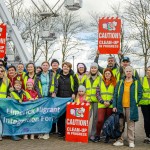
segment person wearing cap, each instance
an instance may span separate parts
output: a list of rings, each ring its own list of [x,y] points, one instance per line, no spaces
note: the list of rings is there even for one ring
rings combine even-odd
[[[120,131],[122,131],[123,130],[125,125],[125,120],[127,123],[127,136],[130,149],[135,147],[135,122],[138,121],[139,117],[138,112],[138,106],[137,106],[142,97],[142,87],[140,81],[136,79],[133,75],[134,71],[132,67],[131,66],[127,66],[125,69],[125,74],[124,78],[119,81],[116,86],[113,98],[113,110],[114,112],[118,112],[119,114],[123,114],[124,118],[122,118],[119,120],[120,126]],[[123,132],[121,136],[113,145],[116,146],[123,146],[124,144],[124,134]]]
[[[113,74],[116,79],[117,75],[117,74],[119,70],[119,66],[118,68],[117,63],[115,57],[111,56],[109,56],[107,60],[107,67],[106,68],[110,68],[111,69]],[[101,67],[99,64],[98,67],[99,72],[102,74],[103,74],[105,68]],[[96,62],[98,64],[99,54],[100,55],[99,51],[97,51],[96,56],[94,62]]]
[[[150,144],[150,66],[148,66],[146,72],[146,76],[145,76],[141,78],[141,82],[143,89],[143,93],[142,98],[139,103],[139,104],[141,107],[142,112],[144,119],[144,127],[146,136],[143,142],[149,144]]]
[[[79,90],[75,88],[79,88],[75,85],[77,85],[77,81],[74,80],[74,75],[72,69],[71,71],[72,65],[70,62],[63,62],[62,67],[62,71],[61,71],[59,76],[58,79],[58,88],[57,97],[67,98],[71,97],[74,101],[75,99],[75,91],[77,91]],[[64,137],[65,135],[65,124],[66,116],[66,112],[63,114],[62,115],[58,120],[58,129],[59,137]]]
[[[84,63],[78,63],[77,66],[77,72],[74,77],[75,78],[77,78],[74,80],[78,80],[78,87],[79,85],[83,85],[83,84],[87,77],[86,69],[87,71],[87,69]]]
[[[94,141],[95,142],[99,142],[100,140],[100,135],[104,122],[106,119],[107,118],[112,114],[112,110],[113,106],[112,105],[113,101],[113,97],[114,91],[116,84],[116,79],[113,75],[112,70],[110,68],[106,68],[104,71],[103,75],[98,86],[96,90],[96,96],[99,102],[98,103],[98,119],[96,127],[96,135]],[[107,143],[108,143],[109,139],[107,136],[104,142]]]
[[[89,102],[90,102],[91,107],[90,111],[90,115],[91,117],[93,113],[92,129],[91,130],[90,140],[93,141],[94,141],[96,132],[97,117],[98,111],[98,100],[96,96],[96,87],[99,85],[101,77],[98,70],[98,64],[94,62],[92,64],[91,62],[90,70],[87,76],[87,78],[84,83],[83,85],[86,87],[86,93],[88,101]]]
[[[121,80],[125,75],[125,71],[124,71],[126,67],[131,65],[131,62],[129,57],[124,56],[122,59],[121,65],[117,74],[117,81]],[[137,80],[140,80],[138,73],[135,68],[134,71],[133,76],[137,78]]]

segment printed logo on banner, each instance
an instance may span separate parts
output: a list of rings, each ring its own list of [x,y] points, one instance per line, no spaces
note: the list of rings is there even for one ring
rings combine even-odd
[[[107,18],[109,17],[105,18],[104,17],[100,19],[99,22],[98,40],[98,49],[101,55],[102,54],[118,54],[118,53],[120,49],[121,33],[121,20],[118,18]]]
[[[0,58],[4,58],[4,57],[6,53],[6,24],[0,24]]]
[[[67,106],[66,123],[66,141],[75,142],[82,142],[87,143],[88,141],[88,134],[89,118],[89,110],[90,104],[88,103],[83,103],[79,104],[73,103],[68,103]]]

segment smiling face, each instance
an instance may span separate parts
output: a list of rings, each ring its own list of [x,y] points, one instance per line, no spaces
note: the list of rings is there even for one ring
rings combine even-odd
[[[62,68],[64,74],[68,74],[70,70],[70,69],[65,63]]]
[[[59,64],[57,62],[53,62],[51,66],[52,66],[52,70],[57,70],[59,68]]]
[[[130,62],[128,61],[123,61],[122,63],[122,67],[125,68],[128,66],[130,66]]]
[[[150,67],[148,67],[147,69],[147,73],[146,71],[148,77],[150,78]]]
[[[106,71],[104,74],[104,75],[106,79],[106,80],[110,80],[112,75],[111,76],[111,72],[110,71]]]
[[[0,78],[3,78],[5,73],[5,71],[1,66],[0,68]]]
[[[34,65],[33,64],[29,64],[27,67],[27,72],[29,73],[33,73],[34,71]]]
[[[32,90],[33,88],[33,84],[31,83],[27,83],[27,88],[28,90]]]
[[[127,78],[131,78],[133,74],[133,69],[132,71],[131,67],[126,67],[125,70],[125,74]]]
[[[93,67],[90,68],[91,75],[92,74],[96,74],[98,70],[98,68],[93,66]]]
[[[45,62],[45,63],[42,64],[42,66],[43,72],[47,72],[48,71],[50,66],[49,65],[49,64]]]
[[[13,67],[8,69],[8,74],[10,77],[14,77],[16,75],[16,71]]]
[[[14,87],[16,91],[20,91],[21,89],[21,84],[15,83]]]
[[[17,67],[18,73],[22,73],[24,69],[24,68],[23,64],[19,64]]]

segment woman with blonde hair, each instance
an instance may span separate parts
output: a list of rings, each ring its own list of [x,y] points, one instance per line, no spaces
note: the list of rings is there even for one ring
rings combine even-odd
[[[2,66],[0,66],[0,98],[7,98],[9,91],[9,79],[7,77],[7,73],[6,75],[5,68]],[[0,131],[2,131],[2,126],[0,126]],[[0,135],[0,140],[2,140],[2,135]]]
[[[124,118],[119,120],[120,124],[120,131],[122,131],[125,125],[125,120],[126,118],[127,126],[127,136],[130,148],[134,148],[135,146],[135,142],[134,144],[135,138],[135,122],[138,121],[139,118],[138,113],[138,109],[137,105],[141,99],[142,97],[142,87],[139,81],[133,75],[134,71],[132,67],[131,66],[127,66],[125,69],[125,77],[118,82],[116,87],[115,90],[113,100],[113,111],[124,115]],[[124,144],[124,142],[123,133],[122,136],[112,145],[117,146],[123,146]]]

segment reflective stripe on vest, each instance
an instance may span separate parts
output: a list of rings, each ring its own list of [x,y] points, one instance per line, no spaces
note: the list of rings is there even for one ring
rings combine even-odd
[[[136,105],[138,101],[138,81],[136,79],[135,84],[135,95]],[[120,89],[123,82],[123,79],[121,79],[120,82],[118,89],[118,97],[120,94]]]
[[[14,92],[11,92],[10,94],[11,98],[12,98],[19,101],[19,102],[23,102],[22,101],[24,94],[27,98],[28,99],[32,98],[31,97],[29,93],[25,91],[24,91],[21,98],[18,96],[19,95]]]
[[[150,105],[150,87],[147,77],[146,76],[142,78],[141,79],[141,84],[143,88],[143,94],[141,99],[139,103],[141,105]]]
[[[81,85],[83,84],[87,77],[87,75],[85,73],[80,81],[79,76],[77,73],[76,76],[78,80],[78,84]]]
[[[3,82],[3,80],[0,88],[0,98],[6,98],[7,96],[7,89],[9,85],[9,79],[6,79],[6,83]]]
[[[72,75],[70,75],[71,88],[74,93],[74,80]],[[57,78],[59,79],[60,75],[58,74]]]
[[[50,89],[50,93],[53,93],[55,89],[54,83],[55,79],[55,75],[52,76],[52,81]]]
[[[96,97],[96,89],[99,84],[101,77],[99,76],[98,75],[91,86],[91,83],[89,78],[86,79],[86,93],[89,100],[90,98],[90,101],[94,102],[98,102],[97,98]]]
[[[102,80],[99,86],[100,86],[100,92],[101,98],[105,101],[111,101],[113,99],[114,87],[111,83],[108,88],[107,86],[106,88],[106,86],[103,80]],[[103,103],[102,105],[99,101],[98,106],[98,108],[106,108],[106,107]],[[109,108],[113,108],[112,104],[111,106],[110,104]]]

